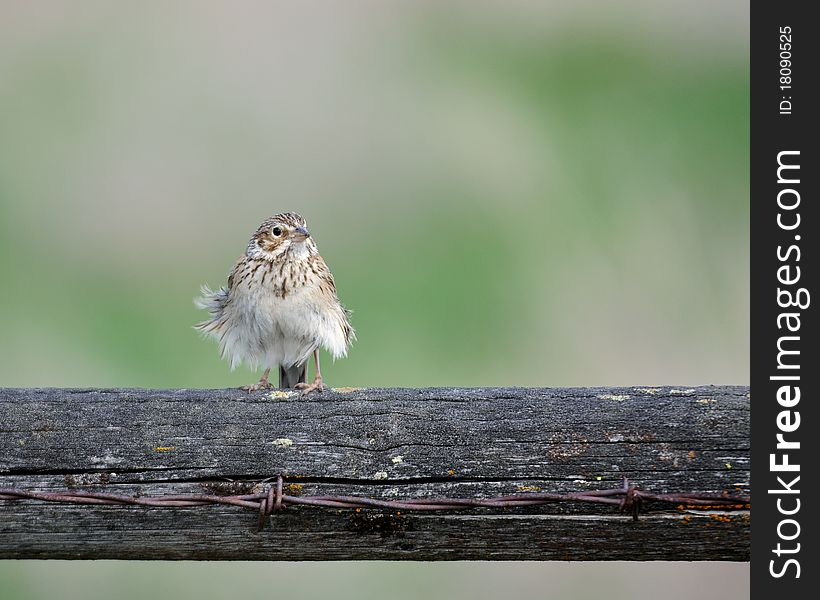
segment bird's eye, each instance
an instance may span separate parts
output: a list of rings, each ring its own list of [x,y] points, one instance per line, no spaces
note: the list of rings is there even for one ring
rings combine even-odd
[[[281,235],[282,234],[282,230],[279,226],[272,228],[272,234],[277,237]]]

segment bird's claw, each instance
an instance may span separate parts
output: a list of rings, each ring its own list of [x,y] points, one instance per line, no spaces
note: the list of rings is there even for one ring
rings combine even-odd
[[[257,391],[265,390],[273,388],[273,384],[267,381],[259,381],[258,383],[241,386],[240,390],[241,389],[249,393]]]
[[[297,383],[293,388],[300,390],[300,395],[304,396],[313,392],[322,392],[326,390],[327,386],[323,382],[321,378],[317,378],[311,384],[305,383]]]

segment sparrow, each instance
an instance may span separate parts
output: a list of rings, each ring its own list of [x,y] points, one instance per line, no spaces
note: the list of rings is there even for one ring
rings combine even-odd
[[[274,387],[268,380],[271,369],[278,368],[280,389],[300,389],[304,394],[326,390],[320,371],[319,348],[323,348],[335,359],[346,355],[355,333],[350,323],[350,313],[339,301],[333,276],[319,252],[304,218],[292,211],[269,217],[257,228],[229,275],[227,285],[213,292],[206,284],[201,287],[201,297],[194,299],[197,307],[209,311],[209,318],[193,327],[218,341],[221,357],[229,359],[232,370],[243,363],[254,369],[265,368],[259,382],[241,388],[250,392]],[[315,379],[307,384],[307,363],[312,354],[315,364]]]

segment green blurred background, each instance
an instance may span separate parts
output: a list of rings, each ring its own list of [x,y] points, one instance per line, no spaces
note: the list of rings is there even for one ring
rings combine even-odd
[[[203,317],[191,304],[200,284],[220,285],[258,223],[270,214],[293,209],[307,218],[360,335],[348,359],[323,364],[326,380],[333,386],[741,384],[749,380],[748,152],[749,132],[748,6],[744,1],[557,1],[284,3],[280,2],[5,2],[0,9],[0,386],[226,387],[252,382],[258,375],[242,369],[231,373],[212,343],[200,340],[190,326]],[[674,581],[681,594],[711,576],[716,585],[698,588],[699,597],[745,597],[749,565],[301,565],[85,563],[0,563],[0,594],[4,598],[145,596],[166,589],[210,599],[241,588],[310,594],[330,588],[337,597],[448,597],[494,597],[491,581],[511,580],[509,589],[581,598],[602,591],[642,598],[629,573],[648,581]]]

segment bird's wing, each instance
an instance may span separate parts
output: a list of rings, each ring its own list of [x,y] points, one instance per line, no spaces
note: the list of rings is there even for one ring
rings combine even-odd
[[[229,294],[233,288],[236,274],[244,265],[246,256],[243,254],[238,258],[233,267],[228,277],[228,290]]]

